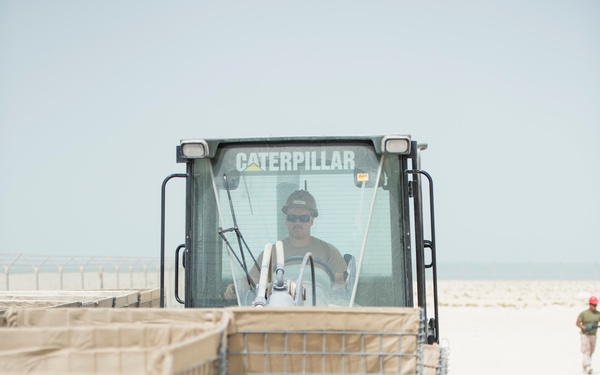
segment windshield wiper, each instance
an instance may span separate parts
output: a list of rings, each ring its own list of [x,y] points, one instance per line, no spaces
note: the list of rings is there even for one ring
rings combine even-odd
[[[244,252],[244,246],[252,258],[252,259],[256,268],[260,269],[257,261],[246,242],[237,224],[233,203],[226,174],[223,175],[225,190],[226,188],[233,222],[233,227],[226,229],[219,228],[219,234],[225,243],[231,253],[232,253],[244,272],[249,285],[253,288],[255,288],[256,284],[249,273]],[[229,232],[235,232],[239,248],[241,259],[240,259],[227,239],[225,234]]]

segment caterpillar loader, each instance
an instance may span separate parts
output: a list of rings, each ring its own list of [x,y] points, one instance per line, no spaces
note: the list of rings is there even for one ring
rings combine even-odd
[[[380,135],[376,136],[267,137],[263,138],[184,139],[176,147],[176,161],[185,165],[185,172],[168,175],[162,183],[160,305],[167,308],[167,293],[186,308],[233,310],[236,322],[255,319],[263,323],[243,333],[253,337],[238,340],[231,336],[227,342],[226,373],[445,373],[445,353],[439,346],[440,334],[438,307],[433,182],[430,174],[421,168],[421,154],[428,146],[418,143],[406,135]],[[168,183],[175,179],[185,179],[185,233],[180,245],[174,250],[165,249],[166,197]],[[174,290],[165,291],[166,259],[174,259]],[[398,325],[386,323],[386,317],[402,317],[412,314],[418,318]],[[434,360],[427,357],[433,350]]]

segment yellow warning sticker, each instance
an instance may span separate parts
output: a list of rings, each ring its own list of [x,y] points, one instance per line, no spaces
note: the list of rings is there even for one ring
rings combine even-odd
[[[369,181],[369,174],[367,173],[358,173],[356,176],[358,182]]]
[[[258,165],[253,163],[254,164],[250,164],[244,171],[264,171]]]

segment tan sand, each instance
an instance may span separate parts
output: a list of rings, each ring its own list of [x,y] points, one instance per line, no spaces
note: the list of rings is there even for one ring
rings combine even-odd
[[[445,281],[440,283],[440,332],[443,345],[450,346],[449,373],[460,375],[488,375],[529,374],[560,375],[581,373],[581,355],[579,351],[579,331],[575,324],[578,314],[588,308],[587,299],[590,294],[600,295],[600,281]],[[600,375],[600,349],[593,358],[593,367]]]

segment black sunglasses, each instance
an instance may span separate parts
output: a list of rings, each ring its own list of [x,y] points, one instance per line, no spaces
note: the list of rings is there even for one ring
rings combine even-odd
[[[296,215],[288,214],[287,217],[287,221],[291,222],[295,222],[299,221],[305,223],[310,221],[311,217],[311,215]]]

